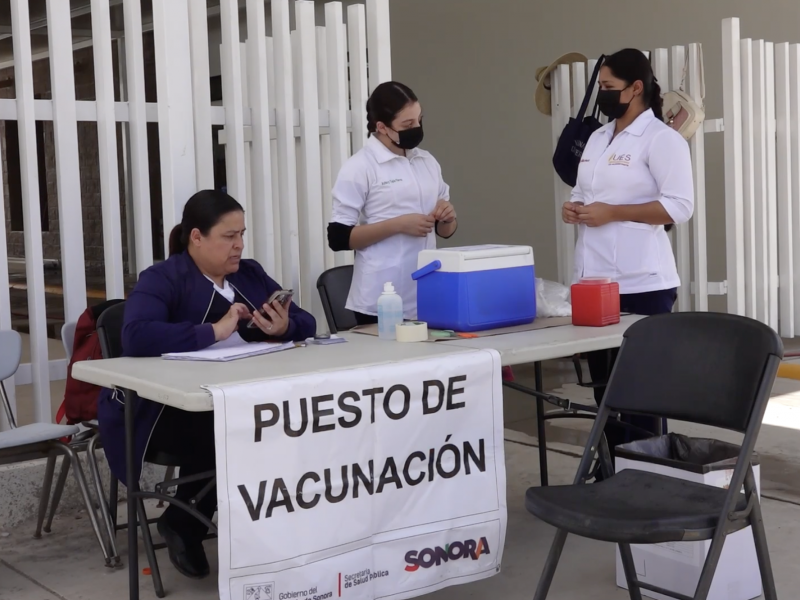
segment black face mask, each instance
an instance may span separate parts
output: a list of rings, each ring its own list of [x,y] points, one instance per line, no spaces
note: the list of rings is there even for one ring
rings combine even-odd
[[[610,119],[614,120],[622,118],[629,109],[630,103],[621,103],[621,94],[623,90],[599,90],[597,97],[597,105],[600,112]]]
[[[400,131],[391,130],[398,134],[398,141],[391,140],[396,146],[404,150],[411,150],[419,146],[423,140],[424,134],[422,124],[418,127],[412,128]]]

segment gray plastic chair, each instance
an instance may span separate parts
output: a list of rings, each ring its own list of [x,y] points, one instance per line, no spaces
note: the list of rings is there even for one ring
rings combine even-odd
[[[16,374],[19,367],[22,353],[22,338],[16,331],[0,331],[0,400],[10,427],[8,431],[0,432],[0,465],[10,464],[43,458],[47,459],[45,475],[40,499],[35,537],[40,539],[43,524],[50,497],[57,457],[63,455],[62,474],[63,478],[71,467],[93,529],[103,552],[107,564],[111,564],[106,542],[101,531],[94,505],[80,461],[75,450],[60,440],[65,437],[73,436],[79,432],[78,426],[38,423],[22,426],[18,426],[3,382]]]
[[[75,334],[77,323],[75,322],[64,323],[61,332],[61,339],[65,350],[67,362],[71,360],[73,351]]]

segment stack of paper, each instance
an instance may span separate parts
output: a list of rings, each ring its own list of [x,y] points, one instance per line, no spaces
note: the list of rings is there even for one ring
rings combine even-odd
[[[238,333],[234,333],[229,339],[215,344],[204,350],[189,352],[163,354],[162,358],[169,360],[225,362],[268,354],[294,348],[294,343],[273,343],[265,342],[247,343],[240,337]]]

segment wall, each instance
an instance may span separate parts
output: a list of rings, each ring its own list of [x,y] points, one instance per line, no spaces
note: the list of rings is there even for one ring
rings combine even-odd
[[[536,68],[571,50],[593,57],[630,46],[646,49],[699,42],[704,45],[708,117],[722,117],[721,20],[727,17],[741,17],[743,38],[800,42],[800,14],[796,0],[703,0],[679,0],[669,3],[633,2],[623,0],[548,2],[516,0],[391,0],[394,77],[410,85],[421,98],[426,116],[426,147],[440,159],[460,216],[460,231],[452,242],[458,244],[495,242],[533,244],[539,273],[547,277],[556,277],[555,216],[551,159],[551,126],[548,118],[538,113],[533,104]],[[725,280],[725,250],[722,134],[707,135],[709,279],[715,281]]]

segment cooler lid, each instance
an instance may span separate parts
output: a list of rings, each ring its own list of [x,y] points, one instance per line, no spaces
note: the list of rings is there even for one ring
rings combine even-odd
[[[494,245],[479,245],[473,246],[425,250],[419,253],[418,260],[418,268],[422,268],[435,261],[440,261],[441,267],[437,270],[445,272],[469,272],[529,266],[534,266],[533,248],[528,246]]]

